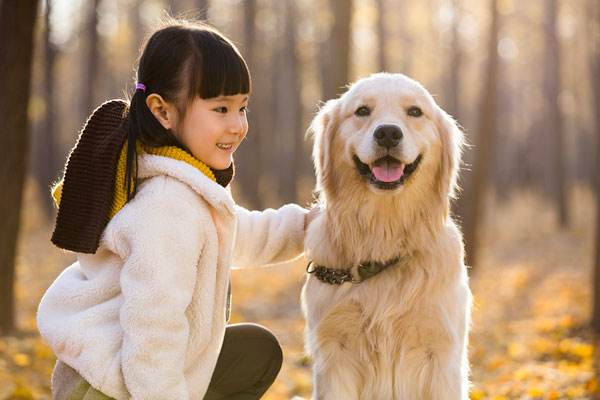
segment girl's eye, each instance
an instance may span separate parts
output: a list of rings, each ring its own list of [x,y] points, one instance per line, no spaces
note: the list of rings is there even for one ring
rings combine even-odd
[[[354,114],[357,116],[361,117],[365,117],[370,115],[371,114],[371,110],[369,107],[365,106],[359,106],[361,107],[357,108]]]
[[[219,108],[215,108],[214,111],[221,113],[227,113],[227,107],[217,107]]]
[[[407,111],[407,115],[411,116],[412,117],[419,117],[423,115],[422,109],[416,106],[411,106]]]
[[[240,112],[244,112],[244,113],[248,112],[248,110],[246,106],[242,107],[240,110]]]

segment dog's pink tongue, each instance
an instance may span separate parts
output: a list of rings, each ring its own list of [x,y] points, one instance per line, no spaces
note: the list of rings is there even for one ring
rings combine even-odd
[[[373,166],[371,170],[376,179],[382,182],[393,182],[398,180],[402,177],[404,168],[404,164],[396,163],[392,163],[386,162],[381,165]]]

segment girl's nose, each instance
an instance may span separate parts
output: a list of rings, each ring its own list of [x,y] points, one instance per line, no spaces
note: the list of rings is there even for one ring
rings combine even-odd
[[[240,135],[244,134],[244,130],[246,125],[246,116],[244,115],[236,115],[232,117],[230,124],[230,132],[236,134]]]

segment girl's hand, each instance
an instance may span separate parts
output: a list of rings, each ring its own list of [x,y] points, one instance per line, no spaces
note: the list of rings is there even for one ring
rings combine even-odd
[[[305,232],[311,222],[322,212],[322,207],[319,205],[314,205],[307,214],[305,214],[304,228]]]

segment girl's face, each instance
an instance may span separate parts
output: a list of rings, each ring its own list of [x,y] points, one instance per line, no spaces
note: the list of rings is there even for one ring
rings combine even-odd
[[[191,152],[195,157],[214,169],[227,169],[233,161],[233,154],[247,134],[248,126],[246,111],[249,95],[241,94],[236,95],[223,96],[207,99],[196,97],[188,107],[184,119],[177,125],[176,136]]]

